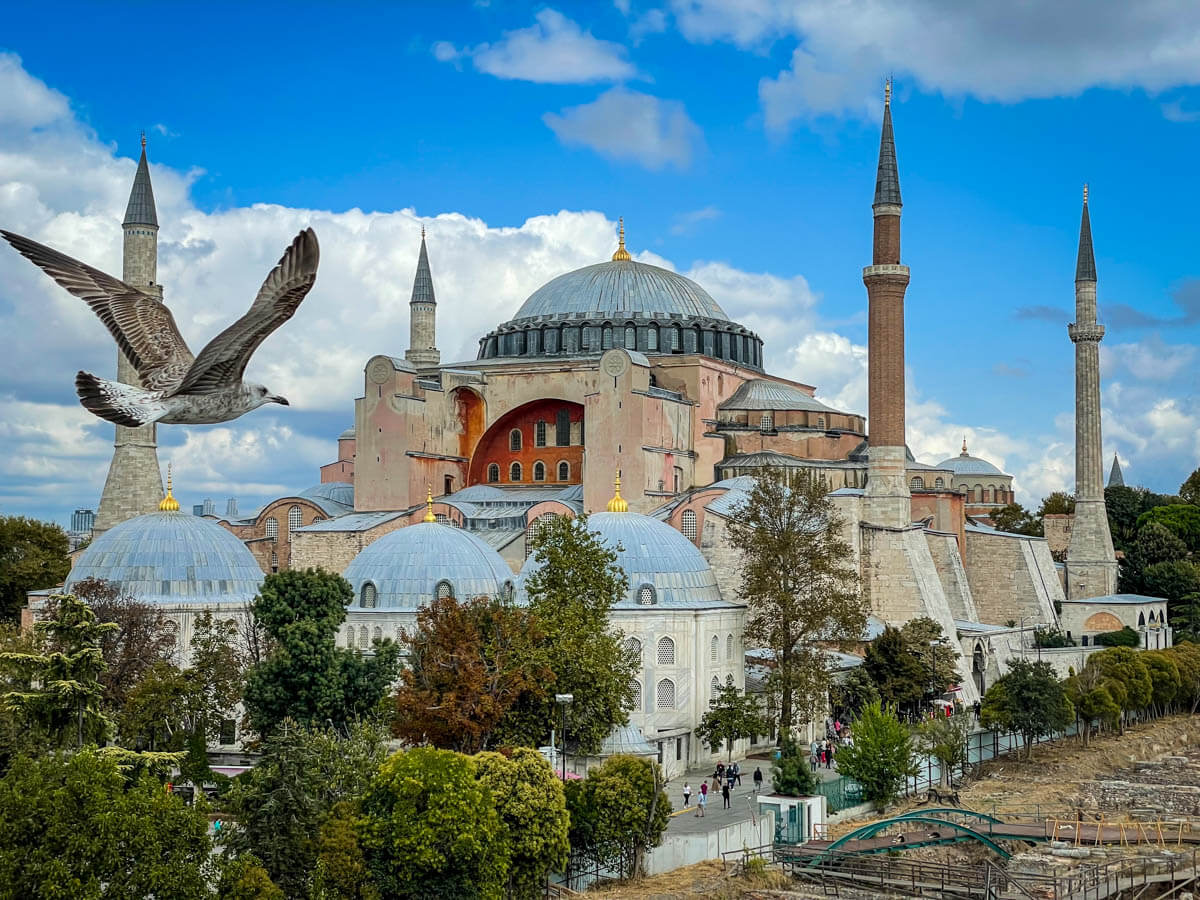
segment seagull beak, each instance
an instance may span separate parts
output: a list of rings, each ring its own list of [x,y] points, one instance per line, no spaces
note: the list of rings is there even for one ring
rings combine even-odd
[[[288,400],[281,396],[275,395],[268,397],[269,401],[277,403],[281,405],[288,406],[290,405]]]

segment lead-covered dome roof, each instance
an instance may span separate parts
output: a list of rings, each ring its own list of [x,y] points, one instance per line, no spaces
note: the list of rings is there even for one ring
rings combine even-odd
[[[939,463],[937,468],[951,470],[956,475],[1004,476],[1004,473],[1000,469],[990,462],[984,459],[969,455],[965,440],[961,453],[957,456],[948,458]]]
[[[483,595],[494,596],[504,593],[515,580],[512,571],[496,551],[475,535],[456,527],[436,522],[422,522],[398,529],[371,543],[358,554],[343,573],[356,593],[351,608],[414,612],[429,605],[439,594],[439,584],[451,596],[464,600]]]
[[[146,603],[226,602],[250,603],[258,592],[264,573],[244,543],[214,521],[180,512],[160,511],[139,516],[121,523],[105,532],[83,551],[66,579],[65,590],[88,578],[102,579],[116,585],[124,594]]]

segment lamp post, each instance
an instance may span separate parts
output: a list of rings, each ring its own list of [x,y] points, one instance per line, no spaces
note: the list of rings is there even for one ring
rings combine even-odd
[[[567,706],[573,702],[573,694],[569,693],[555,695],[556,703],[561,707],[562,713],[562,740],[563,748],[562,777],[564,784],[566,779],[566,716]]]

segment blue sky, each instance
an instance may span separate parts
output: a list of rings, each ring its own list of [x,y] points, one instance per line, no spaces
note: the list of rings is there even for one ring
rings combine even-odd
[[[184,501],[238,494],[245,509],[277,491],[307,487],[351,418],[362,365],[372,352],[402,353],[407,338],[406,305],[421,223],[429,228],[444,359],[471,356],[474,340],[553,274],[607,257],[617,216],[625,216],[631,250],[697,278],[731,314],[765,336],[770,370],[817,385],[824,398],[865,414],[863,265],[869,263],[872,194],[883,76],[896,77],[895,123],[905,208],[903,258],[913,271],[907,301],[910,445],[927,462],[956,452],[961,439],[1014,474],[1023,503],[1072,484],[1073,349],[1067,338],[1082,183],[1090,182],[1105,343],[1105,445],[1135,482],[1173,491],[1200,457],[1200,415],[1194,372],[1200,300],[1191,194],[1200,121],[1200,13],[1191,3],[1031,5],[1001,14],[989,3],[789,3],[764,0],[605,4],[61,4],[8,9],[0,43],[0,222],[119,273],[119,227],[141,128],[148,132],[162,231],[161,281],[186,337],[196,346],[237,314],[296,229],[312,221],[323,239],[323,274],[301,314],[263,348],[260,368],[297,406],[207,431],[163,428],[161,457],[176,459]],[[105,467],[107,432],[73,404],[70,376],[81,365],[106,373],[111,345],[103,330],[14,254],[0,253],[0,327],[24,339],[0,364],[0,511],[62,518],[75,506],[94,506]]]

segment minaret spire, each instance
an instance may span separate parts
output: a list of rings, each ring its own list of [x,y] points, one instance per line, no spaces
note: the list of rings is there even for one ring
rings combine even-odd
[[[426,242],[426,233],[423,225],[421,231],[421,242],[410,302],[410,346],[404,357],[419,368],[437,366],[440,362],[440,353],[436,347],[436,301]]]
[[[1106,487],[1125,486],[1122,470],[1119,461],[1118,455],[1114,453],[1113,461],[1107,485]]]
[[[1075,281],[1080,282],[1096,282],[1097,278],[1088,205],[1088,184],[1083,185],[1083,200]]]
[[[874,205],[887,204],[897,206],[902,206],[890,103],[891,93],[891,82],[889,78],[885,86],[885,99],[875,193]]]

